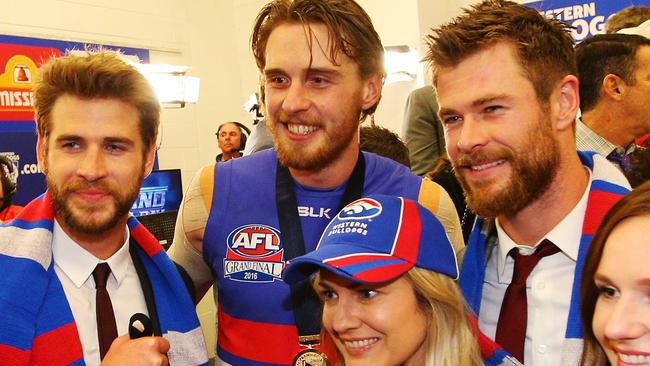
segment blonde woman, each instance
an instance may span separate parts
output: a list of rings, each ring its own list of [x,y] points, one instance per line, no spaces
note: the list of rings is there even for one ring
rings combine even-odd
[[[285,281],[292,284],[313,276],[313,286],[323,302],[323,326],[336,345],[339,353],[341,365],[413,365],[459,366],[492,365],[518,365],[516,361],[478,331],[474,317],[470,315],[455,281],[458,275],[456,256],[440,222],[427,210],[415,202],[398,197],[376,195],[358,200],[345,207],[330,223],[324,232],[315,251],[292,260],[283,273]]]

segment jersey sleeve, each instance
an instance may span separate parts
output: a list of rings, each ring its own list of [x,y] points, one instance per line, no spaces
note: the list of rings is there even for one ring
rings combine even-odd
[[[441,186],[434,182],[424,179],[422,183],[418,198],[418,202],[433,213],[440,221],[443,226],[459,260],[464,250],[465,245],[459,218],[453,202],[448,193]]]

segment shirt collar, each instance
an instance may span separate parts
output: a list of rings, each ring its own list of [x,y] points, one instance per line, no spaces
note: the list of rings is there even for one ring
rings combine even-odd
[[[606,157],[613,151],[623,155],[630,155],[636,148],[636,144],[634,140],[631,143],[624,147],[617,146],[595,132],[582,121],[581,117],[579,117],[576,122],[576,134],[577,144],[580,150],[590,150],[595,151]]]
[[[109,264],[112,274],[119,285],[126,275],[127,270],[130,259],[129,248],[129,242],[130,234],[127,227],[125,237],[125,241],[118,251],[109,258],[105,260],[100,260],[79,245],[63,231],[55,218],[53,227],[52,240],[52,249],[54,261],[59,267],[79,289],[88,280],[98,263],[105,262]]]
[[[577,261],[578,253],[582,234],[582,230],[591,183],[591,171],[587,169],[590,176],[589,182],[579,201],[573,209],[550,231],[535,245],[535,247],[541,243],[544,239],[548,239],[554,244],[567,256],[573,261]],[[499,278],[504,274],[506,259],[511,249],[516,247],[523,250],[532,252],[532,248],[528,246],[519,245],[511,239],[501,226],[497,218],[495,221],[499,244],[498,246],[497,268]],[[575,229],[580,227],[580,231]]]

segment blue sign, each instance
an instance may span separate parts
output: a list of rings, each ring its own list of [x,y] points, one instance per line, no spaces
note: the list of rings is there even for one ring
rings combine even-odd
[[[180,169],[171,169],[167,170],[154,170],[149,176],[144,179],[138,196],[131,209],[134,216],[142,216],[156,214],[171,211],[178,211],[183,197],[181,173]]]
[[[575,27],[572,33],[574,39],[578,42],[597,34],[602,34],[606,32],[604,26],[607,19],[615,13],[625,8],[636,5],[643,5],[650,6],[650,0],[602,0],[596,1],[562,0],[543,0],[526,3],[525,5],[539,10],[542,14],[548,17],[563,21]]]

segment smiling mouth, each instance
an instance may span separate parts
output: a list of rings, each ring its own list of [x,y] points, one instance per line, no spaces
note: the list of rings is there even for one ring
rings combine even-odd
[[[375,343],[380,339],[376,338],[369,338],[369,339],[350,341],[343,341],[344,344],[346,348],[353,349],[359,348],[366,347]]]
[[[311,125],[303,125],[299,124],[287,123],[286,125],[288,130],[292,133],[294,134],[301,135],[307,135],[311,133],[320,129],[320,127]]]
[[[616,353],[621,361],[627,364],[636,364],[645,365],[650,364],[650,356],[644,355],[633,355],[620,353]]]
[[[493,161],[493,162],[476,165],[469,165],[469,168],[473,171],[480,171],[494,167],[502,164],[505,163],[505,159],[499,159],[501,160]]]

